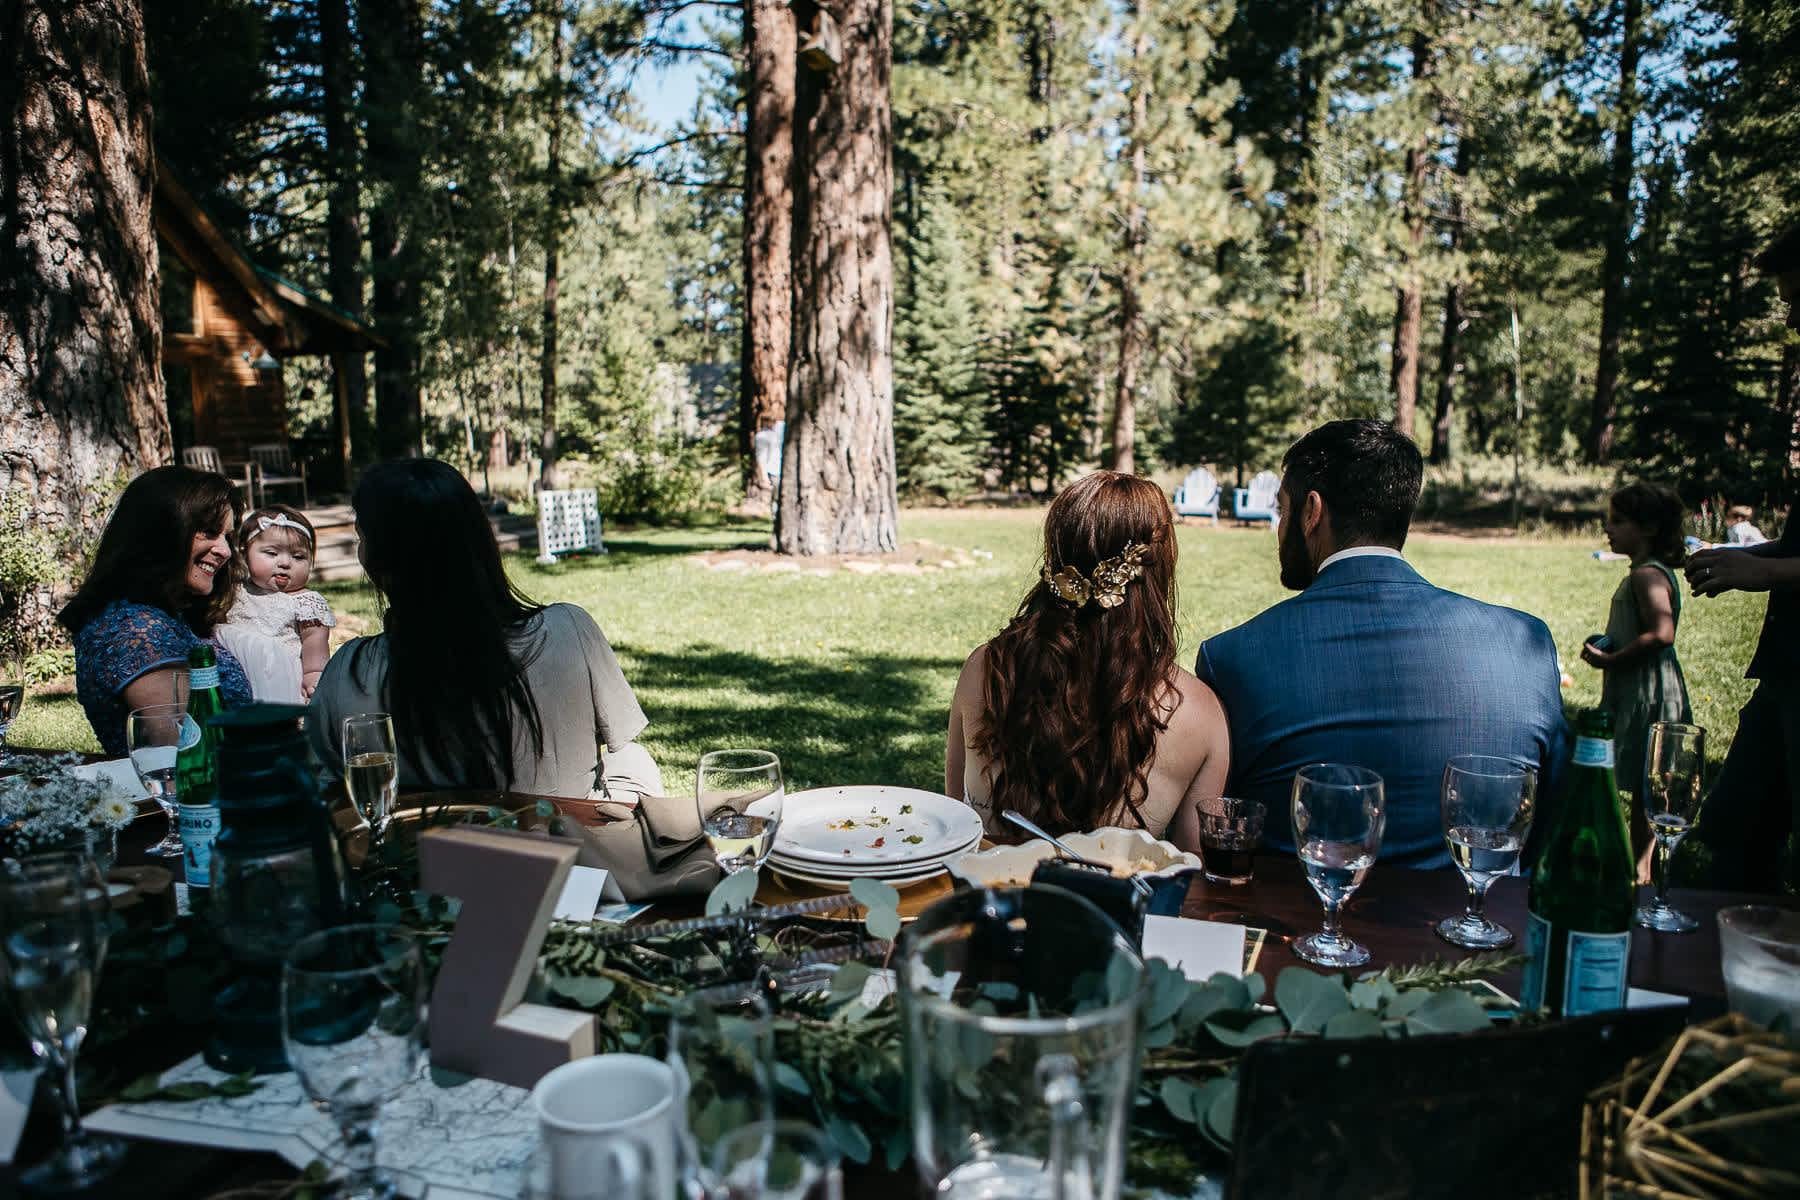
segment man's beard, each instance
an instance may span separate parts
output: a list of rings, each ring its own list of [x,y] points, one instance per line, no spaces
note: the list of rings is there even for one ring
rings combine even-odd
[[[1278,557],[1280,569],[1280,583],[1286,588],[1297,591],[1306,589],[1317,575],[1296,513],[1287,521],[1280,524],[1278,535]]]

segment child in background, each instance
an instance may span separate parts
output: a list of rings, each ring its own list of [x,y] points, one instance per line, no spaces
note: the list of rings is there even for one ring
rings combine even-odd
[[[1749,506],[1735,505],[1728,509],[1727,518],[1729,522],[1727,544],[1733,546],[1745,546],[1761,544],[1767,540],[1763,533],[1752,523],[1753,511]]]
[[[1681,592],[1675,572],[1687,559],[1682,535],[1684,510],[1676,492],[1663,485],[1635,484],[1614,492],[1604,529],[1612,549],[1630,560],[1630,569],[1612,598],[1605,635],[1589,639],[1581,651],[1582,660],[1605,672],[1601,705],[1613,716],[1618,783],[1632,791],[1631,820],[1640,881],[1650,882],[1651,841],[1644,807],[1645,757],[1649,726],[1656,722],[1688,722],[1691,713],[1684,677],[1673,646],[1681,607]]]
[[[248,573],[225,624],[219,627],[218,637],[245,667],[257,702],[299,703],[309,700],[329,657],[328,629],[337,624],[327,601],[317,592],[306,590],[315,551],[316,534],[303,513],[284,505],[270,505],[247,514],[238,530],[238,545]]]

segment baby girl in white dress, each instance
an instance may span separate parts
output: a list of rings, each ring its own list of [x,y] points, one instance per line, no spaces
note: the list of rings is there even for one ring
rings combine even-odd
[[[248,581],[241,585],[226,622],[217,629],[217,637],[240,661],[248,675],[256,701],[298,704],[309,700],[329,657],[328,630],[338,622],[321,594],[305,589],[313,563],[316,539],[311,523],[297,510],[284,505],[272,505],[253,511],[243,519],[238,535],[240,550],[246,560]]]

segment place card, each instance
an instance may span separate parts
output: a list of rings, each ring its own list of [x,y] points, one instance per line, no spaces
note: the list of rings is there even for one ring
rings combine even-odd
[[[625,899],[621,890],[609,871],[599,868],[574,865],[570,869],[553,911],[553,920],[585,923],[594,919],[602,899],[622,904]]]
[[[1144,918],[1142,945],[1144,957],[1161,959],[1193,981],[1202,982],[1218,973],[1241,978],[1244,972],[1246,928],[1240,925],[1151,914]]]

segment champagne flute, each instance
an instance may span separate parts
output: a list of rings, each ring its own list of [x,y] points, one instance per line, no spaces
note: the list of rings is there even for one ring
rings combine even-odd
[[[1340,910],[1357,888],[1377,857],[1385,825],[1384,786],[1381,776],[1366,768],[1341,764],[1313,764],[1297,771],[1291,797],[1293,825],[1300,858],[1311,884],[1325,906],[1322,931],[1295,939],[1290,947],[1298,958],[1327,967],[1350,967],[1364,964],[1371,958],[1367,948],[1341,934]]]
[[[127,716],[126,735],[129,758],[144,788],[162,809],[169,820],[169,829],[160,841],[146,850],[147,855],[179,857],[184,853],[176,821],[180,790],[177,767],[180,750],[198,744],[200,729],[181,705],[159,704],[133,709]]]
[[[30,1189],[68,1191],[88,1188],[113,1173],[124,1159],[126,1145],[117,1138],[88,1134],[81,1123],[74,1064],[86,1033],[96,978],[104,960],[110,911],[108,893],[91,856],[67,851],[28,855],[9,864],[0,879],[0,969],[4,969],[6,989],[34,1053],[51,1070],[62,1112],[62,1138],[48,1159],[21,1172],[18,1179]]]
[[[24,698],[24,689],[22,685],[0,685],[0,766],[12,762],[13,756],[6,744],[6,737],[11,724],[16,718],[23,704]]]
[[[337,1123],[345,1145],[347,1172],[333,1195],[358,1200],[391,1200],[396,1183],[377,1165],[377,1134],[381,1105],[416,1075],[424,1032],[424,970],[417,942],[406,928],[389,924],[353,924],[320,931],[301,938],[285,956],[281,988],[281,1023],[284,1048],[307,1096]]]
[[[341,726],[346,788],[352,802],[378,839],[384,835],[392,818],[397,798],[397,758],[392,720],[388,713],[365,713],[345,717]]]
[[[698,767],[696,791],[700,825],[721,867],[729,873],[762,867],[772,848],[781,815],[784,787],[779,758],[766,750],[733,749],[703,753]]]
[[[1671,907],[1667,900],[1671,857],[1695,820],[1701,800],[1705,729],[1692,725],[1660,722],[1651,725],[1646,746],[1644,802],[1648,820],[1657,843],[1658,879],[1655,902],[1638,908],[1635,920],[1639,926],[1666,932],[1691,932],[1699,926],[1697,920]]]
[[[1484,916],[1485,895],[1495,878],[1511,872],[1516,865],[1533,816],[1536,780],[1536,770],[1505,758],[1480,755],[1462,755],[1451,758],[1446,765],[1440,793],[1441,816],[1450,853],[1469,889],[1466,913],[1438,921],[1434,931],[1447,942],[1470,949],[1497,949],[1514,943],[1514,933]]]

